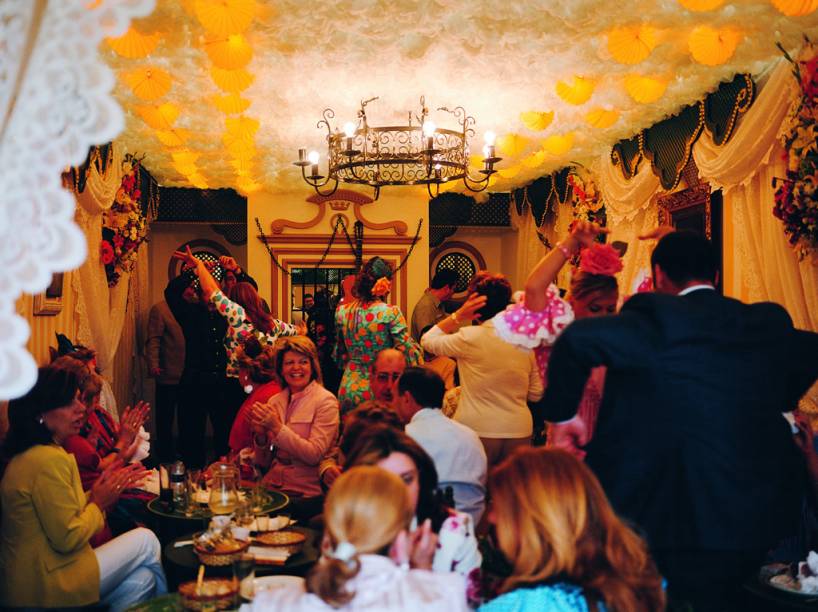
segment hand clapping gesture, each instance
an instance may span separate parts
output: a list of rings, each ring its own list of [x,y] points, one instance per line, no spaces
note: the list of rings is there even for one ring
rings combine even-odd
[[[283,427],[283,422],[277,410],[266,404],[259,402],[255,402],[250,412],[249,417],[251,423],[251,427],[254,433],[259,435],[264,434],[269,431],[276,437]]]
[[[101,510],[106,511],[112,508],[117,502],[122,492],[127,489],[141,484],[150,473],[139,463],[124,465],[122,461],[117,460],[104,470],[100,476],[93,484],[89,496],[89,503],[94,503],[99,506]]]
[[[119,437],[115,446],[120,449],[118,456],[123,462],[129,461],[136,451],[140,443],[139,432],[146,421],[150,411],[150,405],[144,401],[140,401],[132,407],[126,407],[120,418]]]
[[[416,569],[431,569],[439,537],[431,530],[431,521],[427,518],[423,524],[410,533],[403,531],[397,536],[390,549],[389,556],[395,563],[403,567],[410,567]]]

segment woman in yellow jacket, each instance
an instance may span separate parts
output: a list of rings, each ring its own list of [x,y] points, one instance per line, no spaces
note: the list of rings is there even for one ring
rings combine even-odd
[[[145,473],[139,465],[124,467],[116,465],[105,471],[87,494],[83,491],[76,462],[60,445],[67,437],[78,433],[83,421],[84,407],[79,400],[78,380],[75,373],[51,366],[40,369],[37,382],[31,392],[9,404],[10,427],[4,453],[9,462],[0,485],[2,520],[0,524],[0,607],[63,607],[88,605],[99,601],[116,611],[165,592],[166,584],[160,561],[160,547],[155,535],[147,529],[134,529],[94,550],[88,541],[104,524],[104,511],[117,502],[120,492],[144,478]]]

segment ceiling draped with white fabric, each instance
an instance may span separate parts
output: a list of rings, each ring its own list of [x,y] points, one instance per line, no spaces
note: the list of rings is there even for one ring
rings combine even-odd
[[[127,126],[122,138],[128,150],[148,154],[147,166],[162,185],[236,188],[245,194],[261,189],[283,192],[305,187],[293,162],[301,146],[326,154],[326,132],[315,128],[324,108],[334,108],[338,129],[354,117],[361,101],[379,96],[366,110],[370,125],[405,125],[408,112],[419,113],[419,98],[424,95],[436,126],[455,128],[454,118],[436,108],[461,106],[476,119],[471,166],[477,168],[485,130],[498,133],[497,154],[503,158],[490,190],[508,190],[571,162],[595,158],[619,139],[627,138],[714,90],[720,82],[744,71],[759,77],[781,53],[775,42],[796,50],[804,36],[818,33],[818,3],[814,0],[663,0],[623,3],[596,0],[520,1],[500,7],[494,2],[335,0],[319,2],[244,0],[176,0],[161,2],[152,16],[136,21],[128,36],[100,47],[103,57],[121,77],[115,94],[126,110]]]

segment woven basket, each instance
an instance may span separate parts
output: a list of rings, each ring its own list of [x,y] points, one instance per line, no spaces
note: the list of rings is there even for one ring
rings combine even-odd
[[[284,530],[259,533],[255,539],[255,543],[263,546],[279,548],[285,550],[291,554],[297,553],[305,544],[306,536],[302,533],[294,531]]]
[[[195,580],[181,584],[179,587],[179,593],[182,599],[182,604],[185,609],[192,610],[212,609],[221,610],[229,609],[235,607],[235,601],[238,591],[232,580],[226,579],[205,579],[203,582],[203,591],[208,592],[208,586],[219,584],[217,585],[223,586],[221,594],[197,594],[196,591],[197,584]]]
[[[194,545],[194,550],[203,564],[210,566],[224,566],[229,565],[240,557],[249,548],[250,542],[248,541],[245,542],[237,541],[238,547],[227,551],[211,551]]]

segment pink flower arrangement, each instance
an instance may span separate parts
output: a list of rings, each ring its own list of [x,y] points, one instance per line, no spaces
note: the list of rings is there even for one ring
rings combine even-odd
[[[623,269],[623,265],[618,252],[611,246],[607,244],[596,244],[582,250],[580,256],[580,262],[579,269],[584,272],[591,274],[612,276]]]
[[[811,42],[806,41],[802,60],[796,61],[779,45],[786,58],[793,64],[793,73],[799,84],[801,93],[794,102],[784,123],[780,138],[785,151],[784,158],[787,164],[786,179],[774,179],[775,188],[773,215],[783,223],[785,232],[791,245],[802,259],[811,253],[818,261],[818,141],[815,136],[818,131],[818,54]]]
[[[103,215],[102,240],[100,251],[100,261],[104,265],[109,287],[115,287],[123,273],[129,273],[135,265],[139,247],[147,238],[147,223],[141,212],[140,198],[141,192],[138,187],[139,160],[129,154],[125,158],[123,165],[124,174],[113,204]]]

